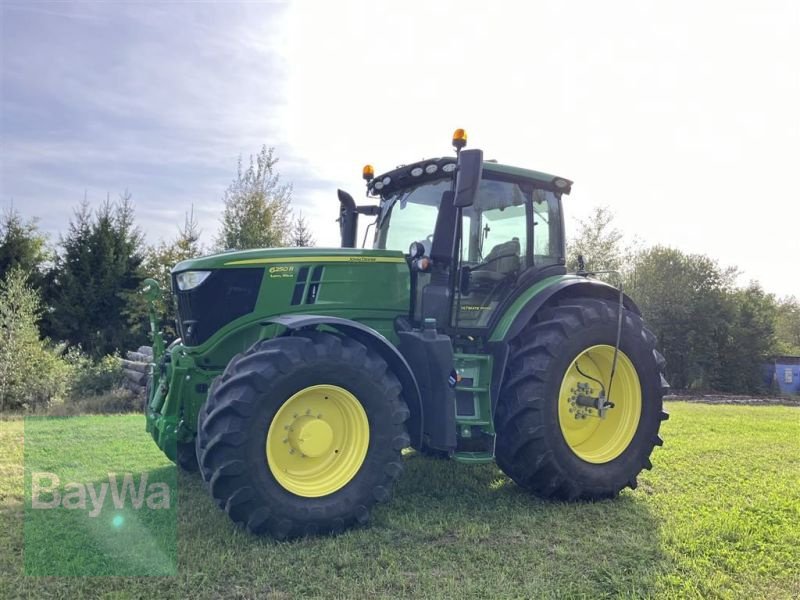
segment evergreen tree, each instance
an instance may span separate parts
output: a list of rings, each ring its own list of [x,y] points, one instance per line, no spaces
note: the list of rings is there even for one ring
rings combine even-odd
[[[10,208],[4,213],[0,222],[0,278],[4,277],[11,269],[17,267],[25,273],[30,284],[38,288],[43,283],[43,269],[46,263],[50,258],[47,248],[47,239],[39,230],[35,219],[24,220],[17,210]]]
[[[126,191],[115,204],[108,200],[93,214],[86,202],[82,203],[69,225],[67,236],[61,239],[62,252],[57,258],[49,281],[48,300],[51,310],[46,316],[47,331],[51,336],[82,347],[84,351],[95,358],[138,345],[146,340],[142,331],[132,330],[130,326],[131,305],[135,304],[137,293],[143,278],[141,266],[143,260],[142,236],[134,222],[134,211],[130,194]]]
[[[304,216],[301,213],[296,219],[292,225],[291,238],[290,242],[292,246],[301,247],[306,247],[313,246],[315,242],[312,234],[306,223]]]
[[[249,166],[245,169],[240,158],[236,178],[227,189],[224,196],[224,211],[221,230],[217,240],[217,248],[222,251],[234,249],[238,250],[252,248],[285,246],[289,240],[289,233],[291,213],[290,208],[292,189],[290,185],[281,185],[279,173],[275,169],[278,159],[274,154],[274,148],[263,147],[255,157],[250,156]]]

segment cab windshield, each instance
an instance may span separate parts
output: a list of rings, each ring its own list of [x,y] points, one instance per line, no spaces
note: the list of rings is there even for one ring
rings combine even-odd
[[[426,253],[430,251],[430,247],[441,197],[444,191],[451,189],[452,179],[447,178],[396,191],[387,197],[381,206],[374,246],[375,248],[397,250],[406,252],[413,241],[424,241],[426,248]]]
[[[497,269],[500,265],[494,265],[502,258],[518,258],[517,268],[522,269],[535,265],[557,264],[561,259],[561,224],[559,199],[551,192],[534,188],[526,181],[513,181],[483,178],[474,205],[462,211],[461,261],[473,267],[492,262],[487,268]],[[439,205],[443,192],[451,189],[452,178],[445,178],[396,191],[384,199],[378,220],[374,247],[407,252],[411,242],[421,241],[429,254]]]

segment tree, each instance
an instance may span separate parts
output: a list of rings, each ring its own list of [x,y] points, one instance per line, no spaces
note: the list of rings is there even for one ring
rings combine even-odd
[[[161,241],[158,245],[148,248],[143,265],[143,271],[147,277],[151,277],[158,281],[162,291],[162,296],[155,305],[162,326],[162,330],[167,339],[173,339],[177,337],[176,316],[172,299],[171,284],[171,271],[174,266],[181,261],[200,256],[204,250],[199,242],[201,232],[192,208],[190,212],[186,213],[183,226],[179,228],[177,236],[169,243]],[[136,304],[136,308],[132,311],[141,317],[134,319],[134,327],[143,332],[149,331],[148,308],[146,301],[139,295]]]
[[[230,184],[224,195],[224,211],[221,230],[217,240],[217,248],[221,250],[284,246],[289,241],[290,207],[292,190],[291,185],[280,185],[280,175],[275,169],[278,159],[274,154],[274,149],[263,146],[256,156],[250,156],[249,166],[244,170],[241,158],[239,159],[236,179]]]
[[[41,311],[39,294],[29,284],[27,275],[18,265],[8,271],[0,282],[0,334],[4,338],[0,348],[0,411],[23,408],[32,408],[49,403],[53,398],[63,393],[66,387],[67,367],[55,351],[51,350],[40,337],[37,324]]]
[[[95,358],[140,344],[146,340],[142,329],[131,328],[131,311],[143,277],[141,266],[143,259],[142,236],[134,222],[134,211],[130,194],[126,191],[115,204],[108,200],[93,214],[86,202],[81,204],[70,223],[67,235],[61,241],[62,250],[49,277],[48,300],[51,310],[46,316],[47,331],[53,337],[78,346]]]
[[[623,264],[624,250],[621,243],[623,234],[613,225],[614,214],[607,206],[596,207],[588,218],[580,220],[577,235],[568,243],[567,254],[567,269],[574,271],[578,269],[578,255],[583,256],[588,270],[619,270]]]
[[[754,392],[763,391],[761,365],[775,352],[775,325],[777,306],[775,299],[771,294],[766,294],[757,282],[751,282],[746,288],[735,290],[730,294],[729,299],[732,305],[733,315],[727,338],[720,348],[719,363],[720,367],[712,383],[713,387],[722,391],[733,392]]]
[[[292,246],[301,247],[306,247],[313,246],[315,242],[312,234],[306,223],[304,216],[300,214],[293,223],[290,242]]]
[[[30,283],[38,288],[43,280],[43,269],[45,264],[50,258],[47,248],[47,238],[39,231],[36,219],[24,220],[16,209],[10,208],[4,213],[0,222],[0,279],[15,267],[20,268],[27,276]]]
[[[796,297],[792,296],[784,299],[778,302],[776,308],[775,332],[776,336],[776,351],[782,354],[793,355],[800,355],[800,303]]]
[[[721,268],[715,261],[704,255],[688,255],[674,248],[657,246],[638,253],[628,275],[626,289],[639,306],[659,341],[659,347],[667,361],[667,377],[671,385],[676,388],[709,387],[719,380],[721,349],[727,344],[735,312],[728,296],[732,289],[735,271]]]

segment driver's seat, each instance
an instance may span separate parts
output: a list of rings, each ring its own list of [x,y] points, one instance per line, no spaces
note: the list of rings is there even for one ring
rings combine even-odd
[[[520,268],[520,244],[519,239],[515,237],[511,240],[494,246],[482,262],[482,264],[471,271],[470,280],[477,285],[486,284],[495,284],[501,282],[509,276],[518,272]]]

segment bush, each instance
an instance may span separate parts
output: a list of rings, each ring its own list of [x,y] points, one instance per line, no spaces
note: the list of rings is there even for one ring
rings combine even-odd
[[[51,347],[48,342],[40,338],[37,322],[42,310],[38,293],[30,287],[24,272],[14,267],[0,282],[0,333],[2,340],[0,347],[0,411],[37,409],[46,407],[55,399],[63,397],[67,387],[69,368],[61,355],[61,349]]]
[[[74,398],[66,402],[51,405],[47,413],[53,416],[71,416],[83,414],[110,414],[136,412],[140,412],[142,408],[142,399],[131,391],[122,388],[118,388],[106,392],[81,398]]]
[[[79,350],[74,348],[67,353],[66,358],[71,370],[68,397],[71,402],[84,400],[92,396],[107,394],[122,387],[124,377],[122,369],[118,356],[108,355],[98,361],[94,361]]]

